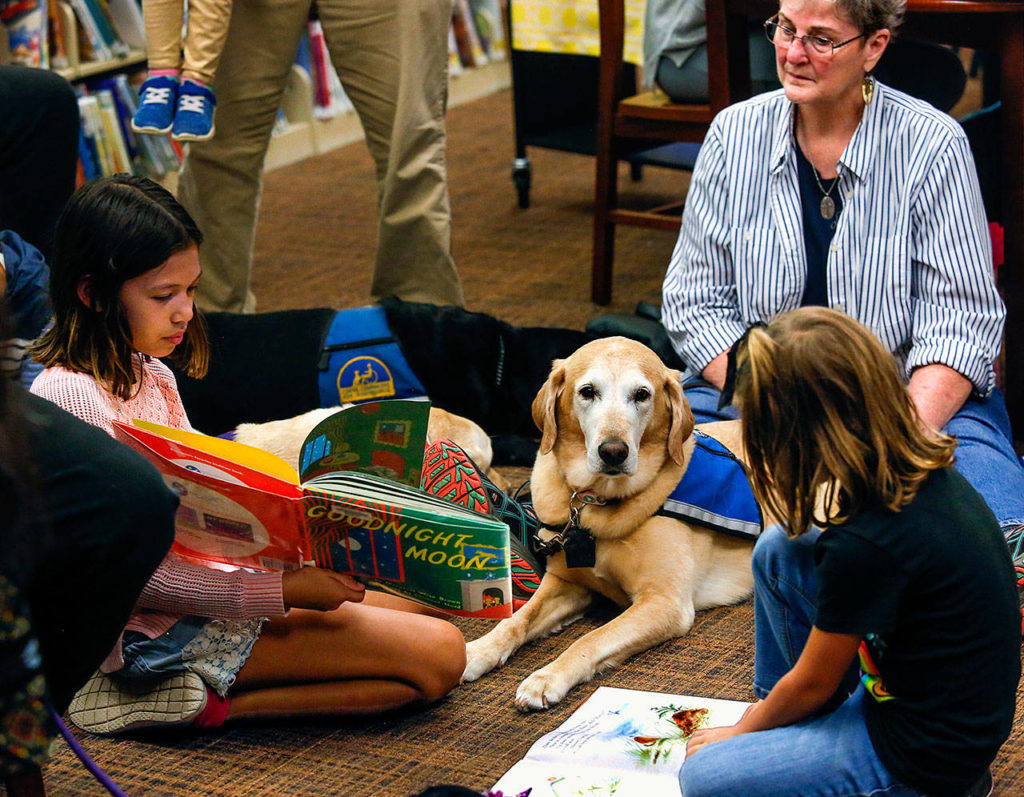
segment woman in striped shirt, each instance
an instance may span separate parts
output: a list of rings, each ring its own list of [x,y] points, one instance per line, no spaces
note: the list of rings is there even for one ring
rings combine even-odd
[[[958,437],[957,468],[984,497],[1004,530],[1018,566],[1024,515],[1024,473],[1014,453],[1005,404],[992,368],[1001,344],[1005,310],[994,283],[990,242],[975,169],[965,134],[956,122],[927,104],[877,82],[870,75],[902,18],[906,0],[782,0],[779,12],[764,24],[774,48],[782,88],[730,107],[717,116],[705,140],[690,185],[680,234],[663,287],[663,319],[675,347],[687,365],[687,395],[699,420],[716,420],[729,347],[752,325],[799,306],[821,305],[841,310],[870,328],[897,360],[923,425]]]

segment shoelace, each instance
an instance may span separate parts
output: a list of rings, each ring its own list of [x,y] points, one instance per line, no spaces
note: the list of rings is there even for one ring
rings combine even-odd
[[[142,104],[169,104],[171,97],[171,89],[167,87],[148,87],[145,91],[142,100]]]
[[[541,524],[532,505],[521,503],[517,500],[521,489],[517,491],[514,497],[509,496],[485,479],[484,484],[487,489],[490,510],[489,514],[505,519],[510,516],[517,521],[520,541],[529,548],[529,540]]]
[[[1019,525],[1011,528],[1005,536],[1006,542],[1010,550],[1011,559],[1016,561],[1024,551],[1024,525]]]
[[[205,113],[205,106],[207,101],[205,97],[198,95],[182,94],[179,98],[180,102],[178,108],[179,112],[183,111],[201,113]]]
[[[1006,542],[1010,552],[1011,560],[1014,564],[1014,567],[1017,578],[1017,585],[1018,589],[1024,588],[1024,566],[1018,564],[1018,560],[1024,551],[1024,525],[1019,525],[1011,528],[1005,535]],[[1024,627],[1022,627],[1022,633],[1024,633]]]

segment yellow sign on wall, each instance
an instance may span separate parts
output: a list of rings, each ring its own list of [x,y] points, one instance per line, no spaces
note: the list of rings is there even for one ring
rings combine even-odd
[[[599,56],[600,50],[598,0],[511,0],[511,13],[514,48],[521,50]],[[625,0],[624,60],[639,65],[643,63],[643,24],[645,0]]]

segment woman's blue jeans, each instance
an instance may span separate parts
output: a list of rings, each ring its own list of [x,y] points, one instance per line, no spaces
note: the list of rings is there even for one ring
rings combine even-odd
[[[864,701],[868,699],[852,668],[843,687],[854,691],[833,710],[793,725],[738,736],[706,746],[684,763],[679,776],[683,797],[710,795],[744,797],[840,795],[884,795],[888,797],[913,797],[919,794],[895,779],[877,757],[865,726]],[[812,545],[820,532],[812,532],[790,541],[779,526],[772,526],[761,535],[755,546],[753,560],[755,588],[755,694],[763,698],[799,658],[813,622],[817,592]]]
[[[969,398],[943,431],[958,438],[955,467],[982,496],[1002,527],[1024,523],[1024,470],[1013,448],[1010,424],[1003,396],[998,388],[987,399]],[[686,383],[684,389],[697,423],[701,423],[738,418],[738,413],[734,405],[718,410],[719,391],[703,380],[695,379]]]

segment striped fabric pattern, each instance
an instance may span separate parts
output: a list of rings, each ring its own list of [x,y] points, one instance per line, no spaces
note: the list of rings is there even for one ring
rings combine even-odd
[[[1005,310],[994,283],[990,240],[974,163],[964,132],[953,119],[923,102],[878,83],[874,96],[838,165],[843,207],[827,262],[829,304],[870,327],[896,358],[906,378],[915,367],[941,362],[964,375],[984,397],[995,387],[993,364],[1001,344]],[[800,306],[806,275],[794,135],[795,108],[780,89],[727,108],[716,117],[702,147],[689,188],[680,235],[663,285],[663,317],[675,347],[689,367],[686,376],[698,375],[713,358],[725,351],[751,325]]]

